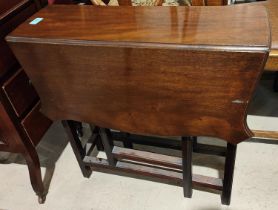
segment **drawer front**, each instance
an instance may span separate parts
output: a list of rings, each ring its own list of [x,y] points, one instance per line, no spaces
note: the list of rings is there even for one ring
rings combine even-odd
[[[21,23],[24,21],[36,12],[36,8],[35,4],[31,4],[26,8],[12,18],[5,22],[4,24],[0,25],[0,77],[1,77],[14,66],[17,64],[15,57],[12,52],[9,48],[4,38]]]
[[[37,103],[27,116],[23,119],[21,123],[27,135],[33,143],[35,145],[37,145],[52,123],[52,121],[46,117],[39,111],[40,109],[40,103]]]
[[[39,99],[38,95],[36,91],[30,81],[28,77],[23,70],[19,70],[16,74],[11,77],[8,81],[6,81],[2,88],[4,92],[15,112],[18,117],[20,117],[30,109]]]

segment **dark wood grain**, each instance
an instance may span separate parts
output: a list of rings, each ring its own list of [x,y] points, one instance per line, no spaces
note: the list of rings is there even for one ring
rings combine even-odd
[[[17,64],[16,58],[14,56],[12,52],[4,39],[5,36],[13,30],[21,23],[30,16],[35,13],[36,9],[35,4],[30,4],[28,3],[26,8],[24,7],[20,12],[20,13],[7,19],[6,21],[1,24],[0,25],[0,78],[4,76],[6,73],[10,72],[14,69]]]
[[[52,123],[52,121],[47,118],[39,111],[40,109],[40,102],[38,102],[33,108],[22,121],[21,124],[26,133],[30,140],[34,145],[37,145]]]
[[[229,49],[229,47],[236,46],[238,49],[242,47],[246,50],[250,46],[266,47],[270,41],[268,21],[264,7],[233,6],[227,7],[132,7],[128,8],[124,7],[99,7],[68,5],[52,5],[42,10],[28,20],[9,35],[9,41],[18,41],[52,43],[70,44],[101,45],[116,45],[139,45],[139,43],[149,44],[153,46],[156,43],[166,47],[170,44],[179,45],[192,45],[205,48],[210,47]],[[38,16],[45,19],[35,26],[27,24]],[[229,27],[225,27],[228,23]],[[237,36],[241,34],[240,38]]]
[[[261,7],[227,7],[220,9],[213,7],[202,8],[170,7],[107,7],[52,6],[41,11],[32,18],[43,17],[43,21],[35,27],[26,22],[7,38],[17,57],[30,77],[42,100],[42,111],[53,120],[68,119],[88,122],[103,127],[116,129],[132,133],[172,136],[213,136],[221,138],[232,143],[237,143],[253,136],[246,124],[246,110],[268,55],[269,43],[269,29],[267,15]],[[230,27],[222,28],[236,14]],[[175,14],[184,18],[183,20],[170,18]],[[31,54],[35,55],[32,59],[27,55]],[[56,30],[50,30],[54,25]],[[150,20],[149,16],[155,17]]]
[[[31,82],[27,76],[22,69],[21,69],[8,80],[6,81],[2,87],[3,91],[10,102],[12,107],[14,108],[14,110],[18,117],[20,117],[34,105],[39,99],[39,98]]]
[[[6,42],[3,38],[1,39],[0,37],[0,56],[1,54],[0,61],[0,77],[1,77],[7,73],[8,71],[12,71],[18,64],[16,59],[14,55]]]

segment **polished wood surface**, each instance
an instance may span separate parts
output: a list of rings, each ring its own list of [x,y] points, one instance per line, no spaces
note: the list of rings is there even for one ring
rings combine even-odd
[[[228,7],[221,9],[210,7],[205,8],[195,7],[190,8],[182,7],[107,7],[51,6],[38,13],[17,29],[7,38],[18,59],[32,80],[41,98],[43,113],[53,120],[69,119],[88,122],[102,127],[111,128],[133,133],[172,136],[212,136],[221,138],[232,143],[237,143],[253,136],[246,124],[246,110],[268,55],[269,45],[269,32],[267,15],[261,7]],[[44,21],[34,27],[29,24],[30,20],[42,16]],[[222,28],[235,15],[233,27]],[[172,16],[184,17],[183,21],[179,18],[170,21]],[[161,21],[164,17],[168,22]],[[30,53],[36,56],[30,58]]]
[[[50,120],[43,115],[40,111],[40,103],[39,101],[22,121],[21,124],[26,133],[30,140],[35,146],[39,143],[43,136],[46,132],[52,123],[51,120]]]
[[[21,68],[20,70],[16,72],[13,76],[6,81],[2,87],[2,89],[14,110],[17,116],[20,117],[28,111],[39,99],[38,95],[26,74],[25,73]]]
[[[0,78],[2,77],[9,72],[13,70],[17,64],[17,62],[12,52],[8,46],[4,38],[9,33],[13,30],[21,23],[29,17],[36,12],[36,8],[35,4],[31,4],[27,3],[27,7],[23,7],[21,11],[20,9],[17,14],[12,16],[9,18],[4,18],[5,20],[2,25],[1,23],[0,26]]]
[[[114,45],[118,43],[120,45],[130,45],[133,43],[143,43],[152,45],[156,43],[162,46],[167,44],[182,45],[197,45],[195,47],[207,45],[227,49],[231,46],[245,50],[250,46],[265,47],[270,40],[269,34],[268,21],[266,17],[266,11],[261,7],[236,6],[226,7],[158,7],[154,8],[150,7],[132,7],[127,9],[126,7],[106,7],[108,8],[86,6],[58,5],[54,5],[42,10],[31,18],[24,24],[20,26],[9,36],[9,40],[16,41],[19,39],[34,42],[41,42],[74,43],[83,43],[91,40],[92,44],[99,44]],[[45,20],[34,26],[27,23],[38,17],[42,17]],[[102,41],[102,42],[94,43],[95,41]],[[224,27],[229,24],[229,28]],[[249,33],[254,35],[249,37]]]

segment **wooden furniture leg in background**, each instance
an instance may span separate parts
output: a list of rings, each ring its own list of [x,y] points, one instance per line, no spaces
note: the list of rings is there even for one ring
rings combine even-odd
[[[227,147],[226,157],[225,164],[224,173],[223,188],[221,196],[221,200],[222,204],[227,205],[229,205],[231,200],[231,196],[233,180],[234,170],[236,156],[236,152],[237,146],[229,143],[228,142]]]
[[[136,149],[132,149],[124,147],[114,146],[114,141],[123,141],[126,136],[123,132],[114,132],[109,129],[92,126],[92,135],[83,147],[78,137],[73,121],[62,121],[65,128],[72,147],[82,172],[85,177],[89,177],[92,171],[97,171],[119,175],[128,176],[182,186],[184,190],[184,197],[192,198],[193,187],[203,187],[212,189],[221,192],[221,198],[222,204],[229,205],[231,197],[232,184],[236,150],[236,146],[231,144],[227,144],[227,149],[209,145],[200,144],[196,141],[197,152],[207,154],[221,156],[226,156],[224,172],[224,179],[206,176],[192,173],[192,164],[193,142],[198,138],[193,136],[182,137],[180,142],[177,146],[177,149],[182,151],[182,157],[178,157],[160,154]],[[160,138],[160,145],[157,141],[160,137],[153,137],[130,134],[127,139],[132,143],[147,145],[151,145],[160,148],[166,148],[172,140],[168,140],[164,138]],[[106,155],[106,159],[98,157],[99,150],[93,150],[97,148],[97,142],[100,138]],[[166,145],[162,145],[166,142]]]
[[[273,88],[275,92],[278,92],[278,72],[275,72],[275,76],[274,81]]]
[[[100,134],[104,148],[104,150],[106,154],[109,165],[113,166],[117,166],[116,165],[117,160],[114,157],[112,152],[113,148],[113,142],[111,133],[109,129],[101,128],[100,129]]]
[[[193,152],[197,152],[198,150],[198,140],[196,136],[191,137],[192,139],[193,148]]]
[[[73,123],[75,124],[75,128],[77,133],[80,138],[83,137],[83,130],[82,123],[78,122]]]
[[[101,139],[99,135],[99,131],[98,127],[97,127],[94,125],[90,124],[90,127],[92,135],[94,134],[98,134],[96,141],[96,146],[98,151],[104,151],[104,147],[102,143]]]
[[[81,143],[77,133],[76,130],[76,123],[73,121],[67,120],[63,120],[62,123],[67,134],[68,138],[73,150],[79,165],[81,170],[84,177],[89,178],[92,172],[92,170],[88,167],[86,167],[83,161],[83,158],[86,156],[85,151]]]
[[[130,133],[129,135],[129,133],[125,133],[124,139],[123,142],[123,146],[126,148],[133,149],[133,145],[132,141],[129,140]]]
[[[190,137],[182,137],[182,165],[183,181],[184,197],[191,198],[192,196],[192,146],[193,148],[192,142],[192,138]]]

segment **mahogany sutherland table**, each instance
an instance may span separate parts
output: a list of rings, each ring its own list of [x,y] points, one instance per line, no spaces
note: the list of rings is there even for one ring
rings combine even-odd
[[[52,120],[62,120],[68,132],[69,138],[84,176],[90,177],[91,169],[103,171],[122,171],[156,178],[184,187],[184,196],[191,197],[192,185],[209,187],[222,191],[222,203],[226,204],[230,203],[236,144],[253,136],[246,123],[246,111],[267,59],[270,46],[270,32],[267,14],[263,6],[243,6],[217,7],[123,7],[49,6],[39,12],[9,35],[7,39],[15,54],[31,79],[41,98],[42,112]],[[225,170],[224,181],[199,175],[192,175],[191,165],[192,139],[184,136],[210,136],[217,137],[229,142]],[[112,146],[110,128],[130,133],[166,136],[181,136],[183,156],[179,158]],[[79,141],[71,120],[87,122],[94,125],[92,136],[84,148]],[[89,154],[94,148],[97,137],[100,135],[108,160],[100,159]],[[142,166],[142,162],[156,164],[153,168],[149,165]],[[38,20],[36,24],[30,24],[34,19]],[[141,161],[135,163],[129,160]],[[31,59],[30,54],[34,55]]]

